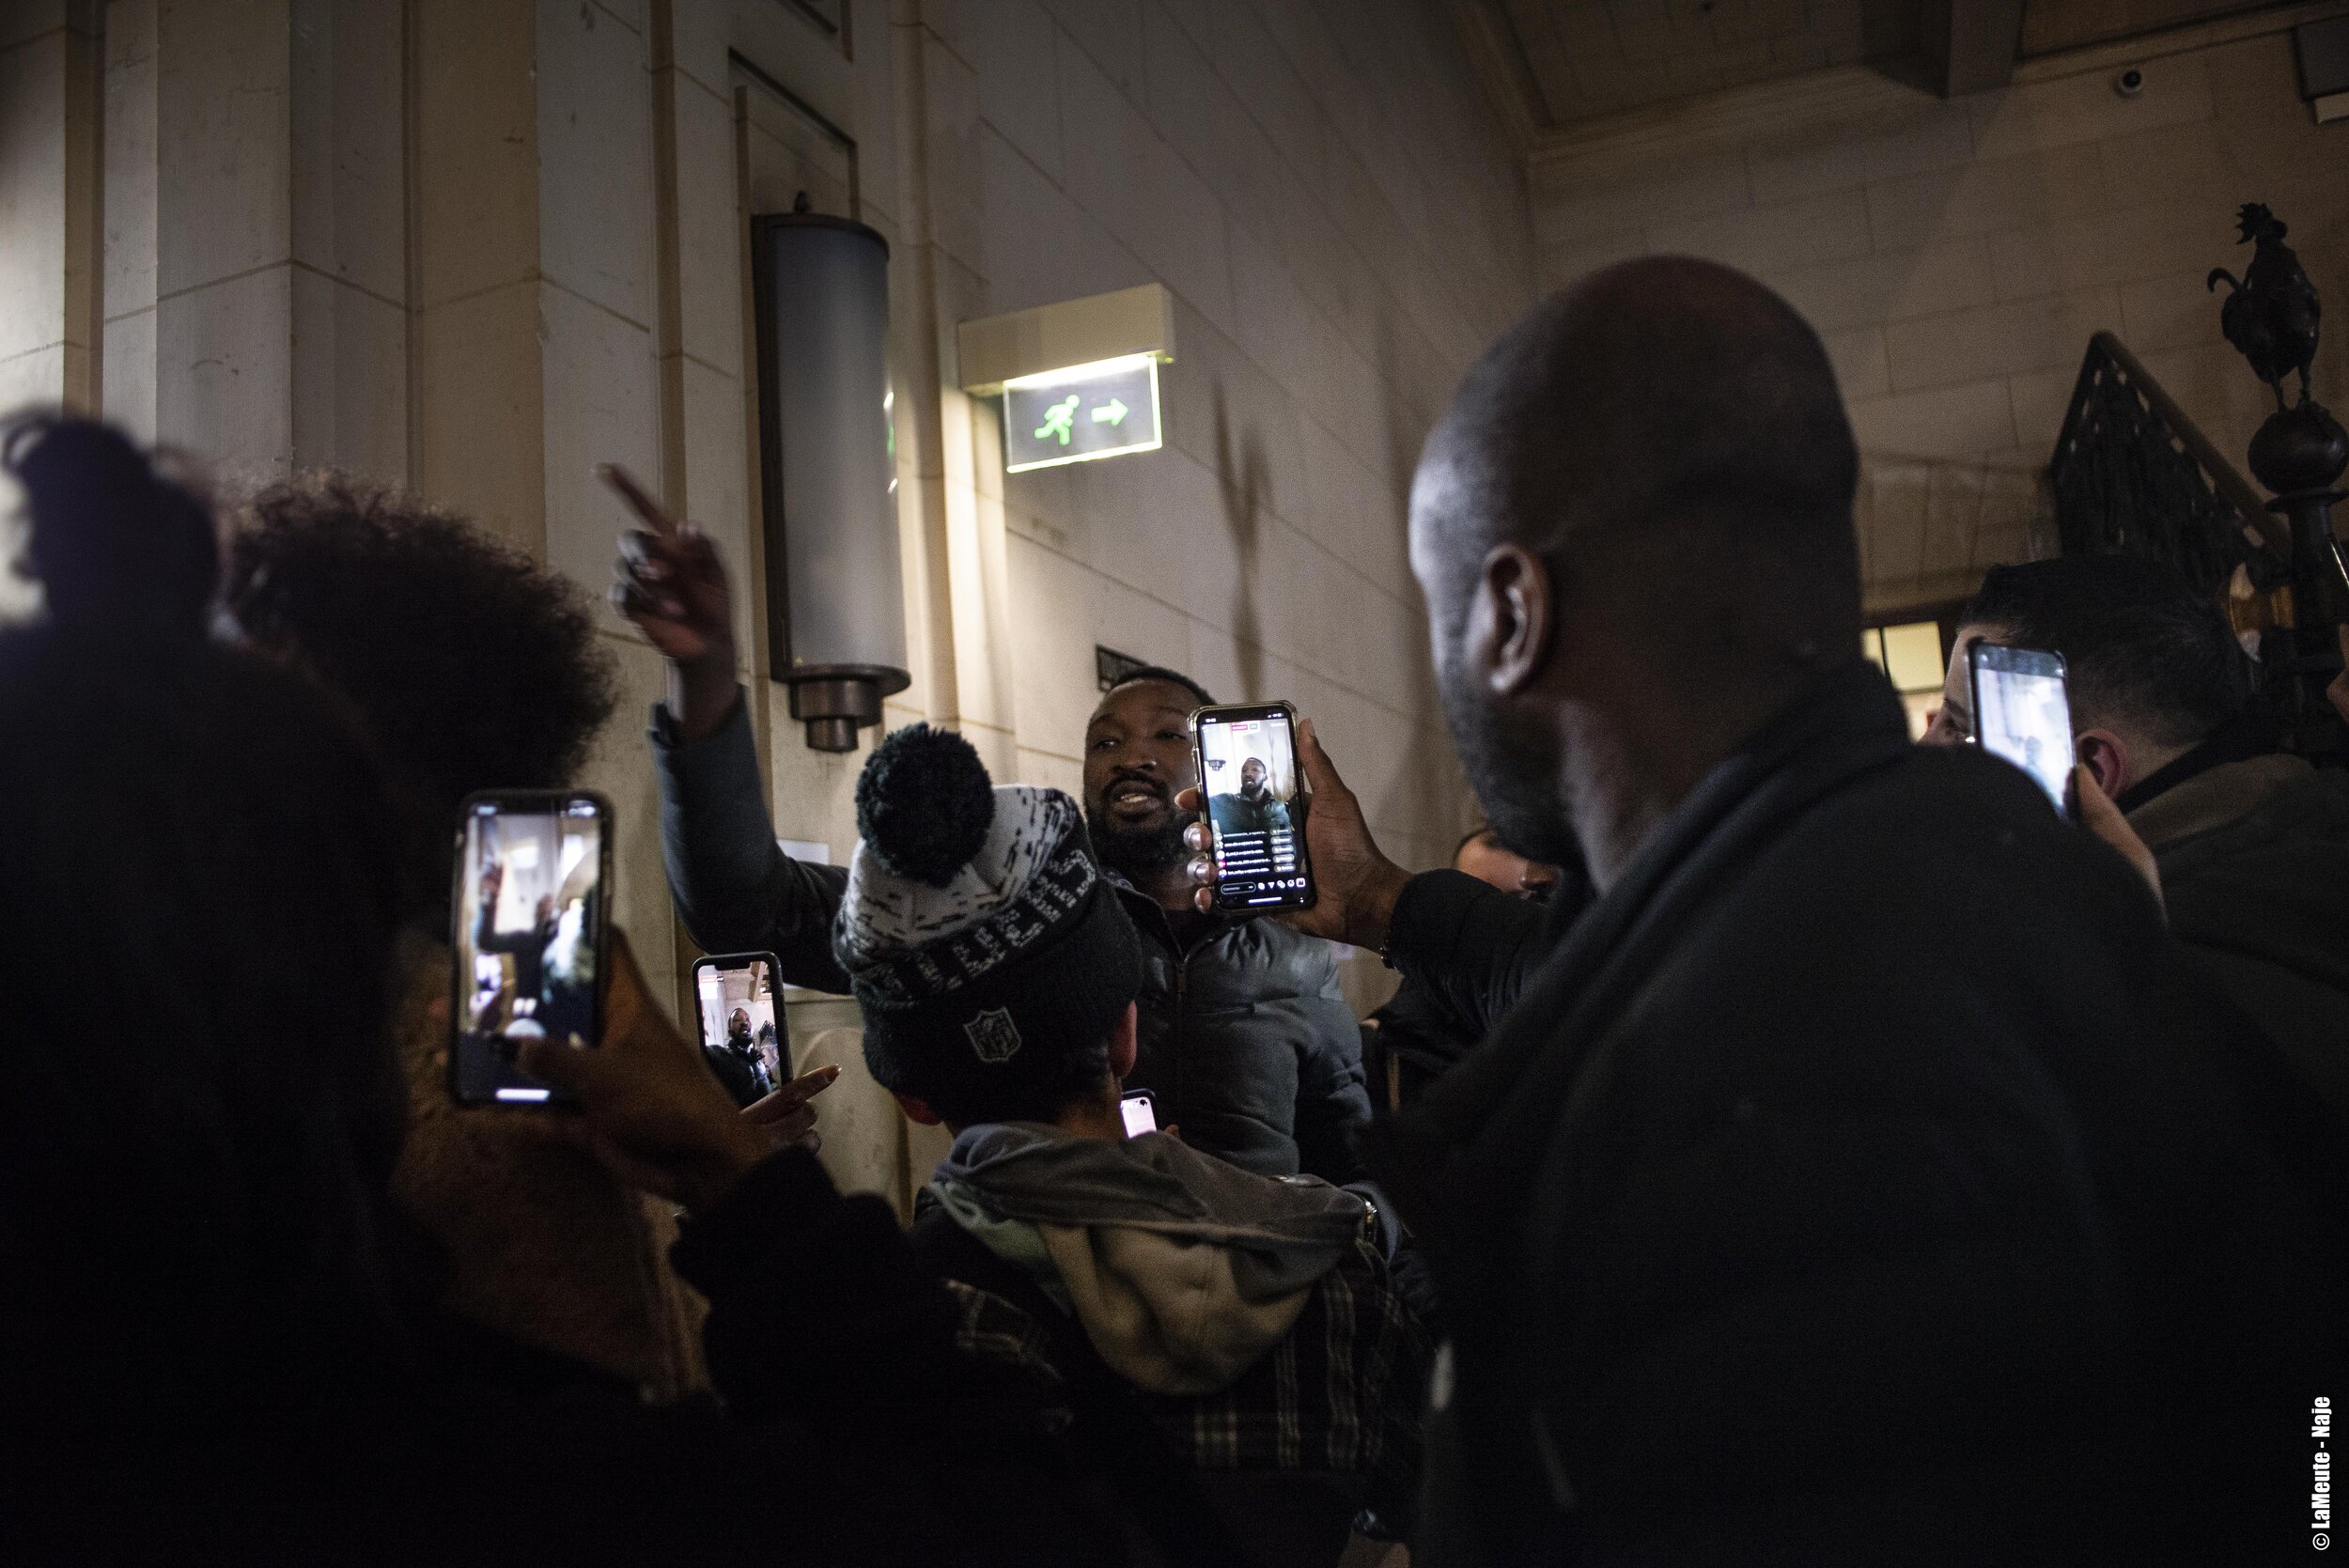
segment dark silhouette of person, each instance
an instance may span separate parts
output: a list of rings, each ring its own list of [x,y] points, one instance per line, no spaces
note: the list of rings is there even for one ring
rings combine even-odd
[[[2264,1526],[2267,1480],[2308,1465],[2279,1419],[2339,1365],[2338,1175],[2325,1127],[2251,1022],[2187,966],[2135,871],[1980,748],[1915,748],[1897,692],[1858,652],[1863,596],[1853,517],[1859,454],[1819,336],[1760,283],[1704,260],[1653,256],[1604,270],[1539,305],[1478,361],[1427,443],[1411,490],[1411,560],[1427,604],[1438,691],[1468,777],[1502,839],[1533,860],[1587,864],[1598,900],[1534,943],[1540,961],[1465,1063],[1363,1136],[1366,1160],[1432,1262],[1446,1337],[1431,1398],[1419,1561],[1714,1564],[1872,1560],[1897,1536],[1937,1562],[2229,1560]],[[1505,980],[1529,943],[1463,939],[1490,889],[1384,862],[1326,753],[1306,741],[1320,899],[1286,921],[1365,947],[1449,995]],[[2131,1518],[2091,1517],[2076,1499],[2121,1489]]]

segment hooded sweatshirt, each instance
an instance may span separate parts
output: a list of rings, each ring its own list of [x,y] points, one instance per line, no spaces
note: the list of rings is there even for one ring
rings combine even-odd
[[[1043,1123],[977,1125],[960,1133],[930,1187],[958,1223],[1073,1312],[1105,1362],[1138,1387],[1163,1394],[1207,1394],[1228,1386],[1290,1331],[1315,1286],[1351,1253],[1373,1221],[1361,1198],[1312,1177],[1264,1178],[1196,1151],[1160,1132],[1118,1141],[1078,1137]]]

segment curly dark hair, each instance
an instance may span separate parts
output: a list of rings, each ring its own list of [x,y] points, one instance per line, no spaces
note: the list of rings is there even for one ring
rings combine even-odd
[[[460,801],[480,789],[557,788],[570,784],[617,698],[614,660],[598,644],[590,603],[578,588],[460,518],[395,489],[332,473],[305,475],[262,491],[243,508],[231,544],[226,603],[256,644],[299,662],[345,697],[374,741],[407,813],[413,899],[429,909],[447,897],[446,844]]]

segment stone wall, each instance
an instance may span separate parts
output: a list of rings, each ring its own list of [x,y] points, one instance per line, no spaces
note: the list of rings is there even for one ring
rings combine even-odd
[[[1553,288],[1607,261],[1649,251],[1701,254],[1750,270],[1778,288],[1819,327],[1837,367],[1875,489],[1871,592],[1886,604],[1942,597],[2025,537],[2039,508],[2029,477],[2047,461],[2090,334],[2114,330],[2222,450],[2238,458],[2271,402],[2217,330],[2218,303],[2203,287],[2211,267],[2242,268],[2234,221],[2239,203],[2264,200],[2291,224],[2291,239],[2328,300],[2349,299],[2349,126],[2317,127],[2297,95],[2290,37],[2278,27],[2315,7],[2211,24],[2197,32],[2030,62],[2010,88],[1946,101],[1860,67],[1695,101],[1675,111],[1611,122],[1548,144],[1533,157],[1532,194],[1543,286]],[[2335,342],[2319,354],[2318,395],[2338,408],[2349,402],[2349,355]],[[1993,496],[1974,539],[1924,520],[1963,512],[1979,493]],[[2142,92],[2123,98],[2114,77],[2131,64],[2143,70]]]
[[[1188,669],[1227,699],[1285,697],[1315,717],[1392,852],[1414,865],[1444,857],[1472,811],[1435,706],[1403,536],[1404,490],[1423,436],[1470,359],[1534,293],[1522,166],[1481,101],[1442,5],[1417,0],[48,0],[6,8],[0,60],[0,404],[70,401],[208,461],[230,490],[318,464],[358,469],[465,511],[600,598],[624,517],[591,465],[623,461],[711,535],[737,575],[743,668],[781,835],[848,855],[861,755],[809,751],[767,668],[746,218],[794,201],[870,223],[890,241],[899,515],[912,686],[888,705],[891,724],[926,717],[970,733],[999,776],[1074,788],[1097,644]],[[1158,454],[1004,476],[994,406],[956,390],[958,320],[1153,280],[1176,297],[1176,357],[1164,375],[1169,444]],[[690,951],[665,899],[643,722],[662,676],[648,645],[602,610],[627,696],[588,772],[620,812],[617,908],[651,977],[687,1012]],[[843,1175],[903,1192],[905,1149],[827,1146]],[[1366,1003],[1385,978],[1367,957],[1348,969]]]

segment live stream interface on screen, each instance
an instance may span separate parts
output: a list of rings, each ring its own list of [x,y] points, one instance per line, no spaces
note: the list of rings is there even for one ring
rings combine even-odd
[[[772,976],[765,960],[754,960],[740,967],[701,969],[697,980],[704,1049],[709,1053],[729,1055],[747,1071],[759,1095],[770,1093],[786,1081],[785,1060]]]
[[[594,1026],[596,901],[601,859],[599,823],[590,805],[573,804],[557,813],[494,814],[485,806],[468,817],[459,939],[460,972],[470,980],[458,1043],[459,1088],[469,1097],[518,1101],[544,1100],[549,1091],[503,1060],[490,1044],[493,1038],[550,1038],[585,1044]]]
[[[1237,897],[1259,892],[1268,904],[1306,884],[1299,858],[1295,807],[1298,786],[1296,760],[1287,724],[1275,719],[1203,722],[1200,729],[1204,781],[1216,844],[1218,877],[1225,893]]]

